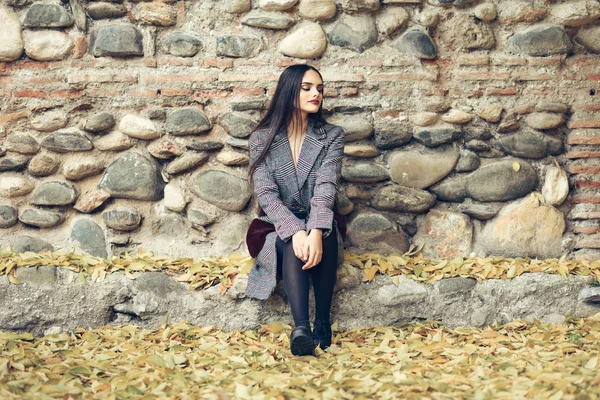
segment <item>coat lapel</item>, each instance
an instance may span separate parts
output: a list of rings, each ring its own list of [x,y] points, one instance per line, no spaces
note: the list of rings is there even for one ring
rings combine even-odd
[[[309,123],[306,136],[302,146],[296,169],[297,184],[300,189],[302,188],[308,176],[324,145],[323,134],[317,126],[313,123]],[[291,150],[290,152],[290,160],[291,158]],[[288,150],[289,148],[289,142],[288,144]],[[293,159],[292,161],[292,167],[293,165]]]
[[[280,173],[284,175],[285,179],[284,179],[286,187],[289,193],[299,202],[301,201],[300,192],[297,177],[296,169],[294,165],[290,146],[286,131],[284,129],[277,134],[271,148],[272,156],[276,163]]]

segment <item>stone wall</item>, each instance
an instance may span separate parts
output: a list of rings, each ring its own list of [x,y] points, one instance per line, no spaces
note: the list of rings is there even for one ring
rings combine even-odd
[[[451,257],[469,254],[502,255],[597,257],[600,246],[600,181],[595,174],[600,173],[600,107],[595,96],[599,81],[600,3],[592,0],[563,1],[541,0],[474,1],[462,0],[269,0],[121,1],[69,0],[57,1],[3,0],[0,11],[0,245],[23,251],[75,246],[104,257],[141,246],[162,254],[196,257],[247,251],[242,239],[255,209],[247,180],[247,138],[272,96],[278,75],[286,65],[307,62],[321,69],[326,83],[324,108],[330,121],[346,128],[346,147],[339,207],[350,218],[348,245],[357,251],[405,251],[412,242],[431,257]]]

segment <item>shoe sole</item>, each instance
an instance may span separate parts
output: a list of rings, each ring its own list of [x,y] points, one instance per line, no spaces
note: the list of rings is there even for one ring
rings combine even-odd
[[[314,346],[312,338],[305,336],[300,336],[293,339],[291,343],[291,351],[293,355],[297,356],[314,355]]]

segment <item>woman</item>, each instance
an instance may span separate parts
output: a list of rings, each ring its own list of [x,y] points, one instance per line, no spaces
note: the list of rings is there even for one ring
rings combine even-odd
[[[295,325],[290,337],[291,352],[295,355],[313,355],[315,346],[326,349],[331,343],[330,309],[338,262],[343,251],[334,216],[334,208],[338,183],[340,179],[344,142],[344,131],[339,127],[325,123],[322,115],[323,81],[319,72],[311,66],[295,65],[288,68],[281,74],[270,108],[249,139],[250,155],[250,175],[261,216],[251,224],[247,237],[248,249],[257,262],[249,274],[247,296],[265,300],[275,288],[278,270],[282,276]],[[316,304],[314,330],[310,330],[308,305],[309,275],[312,279]]]

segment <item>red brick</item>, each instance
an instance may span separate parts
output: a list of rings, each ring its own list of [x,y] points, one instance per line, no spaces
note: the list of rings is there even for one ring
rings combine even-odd
[[[357,74],[343,73],[327,71],[321,71],[321,73],[325,82],[362,82],[366,79],[363,74]]]
[[[144,58],[143,61],[144,66],[151,68],[156,68],[157,66],[157,61],[154,59],[148,58]]]
[[[376,58],[370,59],[359,58],[355,59],[352,59],[347,62],[347,65],[351,67],[382,67],[383,63],[384,62],[380,59],[374,59]]]
[[[569,121],[567,125],[569,129],[590,128],[600,128],[600,121],[596,120],[586,120],[582,121]]]
[[[575,195],[570,198],[570,203],[575,204],[600,204],[600,196],[579,195]]]
[[[571,106],[571,110],[575,112],[576,111],[600,111],[600,104],[575,104]]]
[[[227,97],[231,95],[231,92],[227,90],[215,89],[211,89],[207,90],[202,90],[196,91],[194,95],[196,99],[197,98],[223,98]]]
[[[600,232],[600,226],[580,226],[570,225],[568,230],[571,232],[581,234],[594,234]]]
[[[103,98],[116,97],[120,97],[121,95],[121,91],[117,90],[113,90],[93,89],[89,89],[85,91],[85,96],[88,97],[96,97]]]
[[[209,58],[211,59],[206,59],[202,60],[202,66],[207,67],[221,67],[232,68],[233,66],[233,60],[231,59],[219,58]]]
[[[234,62],[234,66],[237,67],[272,67],[272,64],[273,65],[271,60],[261,59],[236,59]]]
[[[133,89],[124,93],[124,95],[128,96],[137,97],[149,98],[153,98],[158,96],[157,90],[153,89]]]
[[[13,68],[13,64],[10,63],[0,62],[0,75],[5,75],[9,73],[12,69]]]
[[[486,95],[491,96],[513,96],[518,94],[518,92],[516,89],[508,88],[495,88],[491,87],[493,88],[487,88],[486,91]]]
[[[210,82],[214,81],[214,75],[210,74],[160,74],[158,75],[146,75],[142,76],[141,81],[142,84],[155,83],[184,82],[188,83],[199,82]]]
[[[72,84],[79,83],[108,83],[112,82],[113,74],[103,73],[93,73],[76,73],[72,74],[67,77],[67,82]]]
[[[33,90],[19,90],[17,91],[13,91],[13,96],[19,98],[43,98],[47,97],[47,93],[45,91]]]
[[[562,56],[553,56],[551,57],[531,57],[527,59],[529,65],[534,66],[560,66],[565,58]]]
[[[440,59],[429,60],[425,60],[425,59],[421,60],[421,65],[425,67],[435,66],[439,66],[446,67],[453,64],[455,62],[450,58],[438,58]]]
[[[63,83],[65,79],[61,78],[45,76],[40,76],[42,77],[34,77],[27,79],[21,80],[20,83],[37,84],[50,84]]]
[[[88,49],[87,39],[83,37],[79,37],[75,39],[75,48],[73,57],[77,59],[79,59],[83,57],[86,53]]]
[[[522,74],[518,74],[515,76],[515,80],[518,81],[528,81],[547,80],[551,80],[555,79],[555,77],[551,75],[542,73],[526,73]]]
[[[9,91],[0,91],[0,98],[10,98],[11,94],[11,92]]]
[[[326,97],[330,98],[333,97],[337,97],[339,94],[338,90],[334,88],[326,88],[325,87],[323,96]]]
[[[536,96],[543,96],[550,95],[554,94],[555,90],[554,88],[550,87],[545,87],[539,88],[527,88],[524,90],[524,94],[526,94]]]
[[[59,90],[50,93],[50,97],[71,98],[79,98],[83,97],[83,91],[79,90]]]
[[[301,60],[285,58],[275,59],[275,65],[279,67],[286,67],[294,65],[302,64],[306,64],[306,60]]]
[[[562,77],[563,80],[567,80],[578,81],[583,79],[583,77],[581,73],[577,72],[563,72]]]
[[[185,5],[184,1],[178,1],[176,6],[177,10],[177,26],[181,26],[185,24],[186,18],[185,19],[186,14]]]
[[[460,71],[455,72],[455,78],[458,80],[484,81],[489,80],[508,80],[510,75],[508,72],[482,72]]]
[[[245,82],[268,81],[272,81],[276,82],[279,78],[279,74],[264,74],[250,73],[246,74],[234,73],[222,73],[218,75],[218,81],[225,82]]]
[[[194,92],[192,91],[194,90],[182,89],[177,90],[175,89],[163,89],[159,91],[161,95],[166,97],[187,96],[192,96]]]
[[[585,180],[581,180],[579,181],[575,181],[574,184],[576,187],[583,188],[600,188],[600,181],[593,181]]]
[[[14,83],[14,78],[12,77],[0,77],[0,85],[5,86],[5,85],[9,85]]]
[[[567,143],[572,145],[576,144],[591,145],[600,145],[600,136],[573,136],[569,135],[567,138]]]
[[[138,81],[138,77],[134,75],[128,74],[116,74],[111,77],[111,82],[120,83],[137,83]]]
[[[458,60],[458,64],[462,66],[475,66],[488,65],[490,61],[490,60],[489,56],[460,56]]]
[[[346,97],[350,97],[358,95],[359,91],[358,88],[343,88],[341,91],[341,95]]]
[[[596,211],[597,212],[582,212],[570,213],[569,218],[574,220],[577,219],[600,219],[600,212]]]
[[[189,58],[168,58],[166,59],[161,59],[157,60],[157,66],[161,67],[164,66],[193,66],[193,59]]]
[[[46,62],[30,61],[25,61],[27,62],[23,62],[16,64],[16,68],[21,69],[47,69],[50,63]]]
[[[571,159],[588,158],[596,158],[600,157],[600,151],[571,151],[566,154],[567,158]]]
[[[598,65],[598,57],[596,56],[592,56],[582,55],[580,56],[576,56],[570,57],[565,60],[565,65],[570,66],[570,65],[577,66],[594,66]]]
[[[373,74],[368,76],[369,81],[383,81],[387,82],[396,81],[437,81],[437,74],[411,73],[381,73],[379,74]]]
[[[600,172],[600,166],[569,166],[569,172],[573,174],[599,174]]]
[[[260,96],[264,96],[264,89],[262,88],[233,88],[232,93],[233,96],[236,97],[246,96],[251,97]]]
[[[526,65],[526,61],[524,58],[520,57],[492,57],[491,61],[493,65],[510,66],[521,66]]]
[[[586,77],[587,80],[598,81],[600,81],[600,74],[598,73],[594,73],[596,74],[587,74]]]

